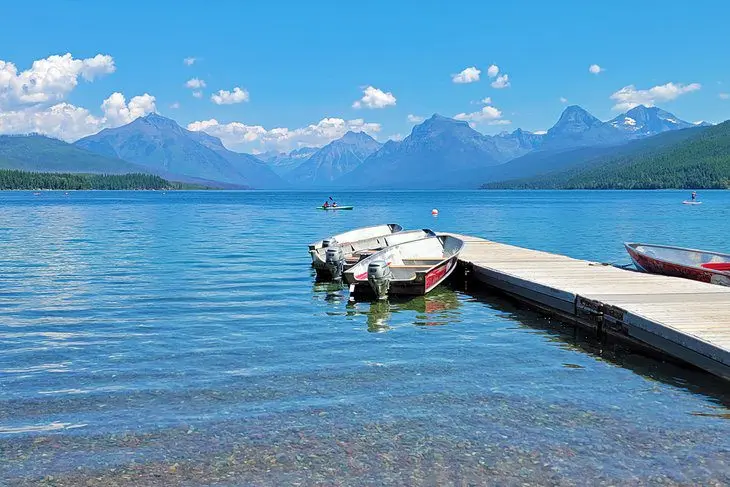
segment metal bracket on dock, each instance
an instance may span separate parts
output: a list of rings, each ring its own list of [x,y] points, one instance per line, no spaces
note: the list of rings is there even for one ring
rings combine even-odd
[[[603,321],[604,307],[603,303],[585,298],[581,296],[577,296],[575,305],[576,309],[576,315],[581,318],[594,322],[599,325]]]
[[[627,325],[624,320],[625,311],[619,308],[607,305],[604,305],[603,324],[604,331],[624,336],[629,336],[629,330]]]
[[[624,312],[622,309],[605,304],[599,301],[592,300],[581,296],[577,296],[576,301],[576,315],[581,318],[591,320],[596,324],[597,330],[599,336],[609,334],[629,336],[628,328],[624,321]]]

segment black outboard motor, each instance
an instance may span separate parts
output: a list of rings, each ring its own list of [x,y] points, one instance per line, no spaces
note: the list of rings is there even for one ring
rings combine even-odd
[[[372,289],[375,293],[378,299],[385,299],[388,294],[391,280],[394,278],[391,270],[386,262],[382,260],[377,260],[369,263],[367,273],[368,277],[368,281]]]
[[[325,264],[333,279],[341,279],[344,270],[345,258],[342,249],[337,245],[332,246],[328,246],[326,250],[325,259]]]

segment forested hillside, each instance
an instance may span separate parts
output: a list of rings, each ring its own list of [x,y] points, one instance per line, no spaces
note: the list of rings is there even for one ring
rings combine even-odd
[[[67,190],[142,190],[175,189],[191,189],[195,186],[171,182],[155,175],[141,174],[108,175],[90,174],[52,173],[29,172],[14,170],[0,170],[0,190],[33,190],[44,189]]]
[[[490,189],[659,189],[684,188],[709,189],[730,188],[730,121],[706,129],[687,139],[665,147],[658,147],[648,151],[627,154],[606,160],[597,165],[544,175],[540,177],[486,184],[483,188]]]

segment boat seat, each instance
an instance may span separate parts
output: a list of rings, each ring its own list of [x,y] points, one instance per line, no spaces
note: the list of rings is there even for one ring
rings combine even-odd
[[[713,270],[720,271],[730,271],[730,262],[708,262],[710,263],[705,263],[701,264],[701,267]]]
[[[411,261],[439,261],[444,260],[447,258],[445,257],[425,257],[423,258],[407,258],[403,259],[404,262]]]
[[[432,266],[422,264],[420,265],[416,264],[414,265],[389,265],[390,268],[420,268],[427,269],[431,267]]]

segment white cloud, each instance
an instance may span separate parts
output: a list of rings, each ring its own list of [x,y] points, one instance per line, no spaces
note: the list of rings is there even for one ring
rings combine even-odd
[[[588,69],[590,73],[598,75],[596,74],[598,74],[606,70],[600,66],[596,64],[591,64]]]
[[[155,97],[146,93],[140,96],[135,96],[127,103],[124,96],[120,92],[115,92],[103,102],[101,107],[104,113],[104,125],[113,126],[120,126],[128,123],[139,117],[146,115],[146,114],[156,112]]]
[[[325,118],[316,123],[297,129],[281,128],[267,129],[258,125],[247,125],[241,122],[221,123],[214,119],[192,122],[186,127],[191,131],[204,131],[209,134],[220,138],[228,147],[252,150],[275,150],[284,151],[299,147],[312,146],[322,146],[344,135],[348,130],[366,132],[372,136],[381,131],[381,125],[377,123],[366,122],[362,119],[346,120],[339,118]]]
[[[504,74],[497,76],[497,77],[491,84],[492,87],[496,89],[501,89],[506,88],[510,86],[509,75],[505,74]]]
[[[547,131],[545,130],[538,130],[538,131],[531,132],[536,135],[543,135],[547,134]]]
[[[211,99],[215,104],[220,105],[235,104],[249,101],[249,94],[246,90],[239,87],[234,87],[233,91],[219,90],[218,93],[212,95]]]
[[[564,97],[560,97],[559,100],[562,103],[567,103],[568,101],[568,99]]]
[[[19,106],[39,104],[50,105],[64,99],[78,84],[78,78],[82,77],[85,81],[92,81],[98,77],[115,72],[116,68],[112,56],[99,54],[92,58],[80,59],[74,59],[69,52],[64,55],[53,55],[46,58],[34,61],[30,69],[20,72],[13,63],[0,60],[0,108],[14,108]]]
[[[180,107],[180,103],[178,102],[174,102],[168,107],[171,109],[179,109]]]
[[[193,91],[192,94],[193,97],[198,98],[202,98],[203,94],[202,91]]]
[[[188,66],[192,66],[197,60],[197,58],[193,57],[188,57],[183,59],[183,63]]]
[[[499,67],[493,64],[488,67],[487,73],[488,77],[492,78],[496,77],[499,73]]]
[[[393,134],[387,137],[388,140],[398,141],[402,141],[404,137],[402,134],[398,133],[394,134]]]
[[[686,84],[669,82],[663,85],[659,85],[645,90],[639,90],[633,85],[626,86],[612,94],[609,98],[617,102],[612,109],[621,111],[630,109],[638,105],[653,106],[659,103],[673,100],[682,95],[696,91],[701,89],[701,85],[697,83]]]
[[[410,113],[407,117],[408,122],[415,123],[420,123],[424,121],[425,119],[424,117],[411,114]]]
[[[470,83],[474,82],[479,81],[481,72],[480,70],[473,66],[472,67],[468,67],[461,71],[460,73],[452,75],[452,82],[459,84]]]
[[[359,100],[355,101],[352,105],[353,108],[358,109],[363,107],[374,109],[387,107],[396,105],[396,97],[390,92],[385,92],[372,86],[369,86],[363,90],[363,97]]]
[[[198,78],[192,78],[185,83],[185,87],[192,89],[198,89],[205,88],[207,83],[203,80]]]
[[[75,60],[76,65],[81,67],[80,72],[83,78],[88,81],[92,81],[97,77],[98,77],[115,72],[116,68],[113,58],[108,55],[97,54],[95,57],[82,60]],[[63,57],[71,58],[70,52]]]
[[[488,105],[483,107],[480,111],[471,113],[460,113],[452,117],[457,120],[461,120],[476,123],[481,123],[483,122],[492,125],[511,123],[508,121],[501,121],[502,115],[502,111],[492,106]]]
[[[11,134],[21,134],[35,132],[70,141],[96,132],[101,129],[102,125],[99,118],[95,117],[86,109],[63,102],[49,107],[8,111],[0,111],[0,133]]]
[[[0,61],[0,133],[14,134],[36,132],[68,141],[73,141],[81,137],[95,133],[104,128],[117,126],[128,123],[136,118],[156,111],[155,98],[147,93],[127,100],[120,92],[112,93],[101,105],[101,115],[95,115],[87,109],[63,101],[78,85],[80,77],[89,82],[115,71],[114,59],[108,55],[99,54],[91,58],[76,59],[68,52],[64,55],[54,55],[34,61],[30,69],[20,72],[12,62]]]
[[[36,132],[68,141],[73,141],[85,136],[95,133],[104,128],[119,126],[130,122],[136,118],[156,111],[155,102],[155,97],[148,94],[133,97],[128,104],[121,93],[114,93],[101,104],[103,116],[99,117],[92,114],[86,108],[80,107],[64,102],[47,107],[39,106],[27,107],[10,111],[0,111],[0,133],[8,133],[12,134]]]
[[[717,96],[719,96],[719,98],[725,100],[730,99],[730,94],[728,93],[721,93]]]
[[[481,100],[480,99],[480,103],[486,105],[490,105],[492,104],[492,100],[491,97],[486,97]]]

